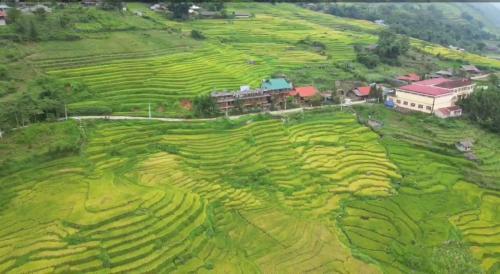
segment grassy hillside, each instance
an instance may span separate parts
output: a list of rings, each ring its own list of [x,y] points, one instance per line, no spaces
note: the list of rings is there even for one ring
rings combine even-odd
[[[235,121],[176,123],[146,122],[72,122],[53,124],[54,128],[69,129],[53,131],[62,140],[75,140],[75,130],[80,132],[80,153],[55,154],[35,147],[29,152],[12,143],[14,136],[1,140],[0,153],[17,150],[17,163],[3,166],[1,180],[0,271],[5,273],[50,272],[78,273],[91,271],[116,272],[204,272],[285,273],[296,272],[393,273],[456,273],[497,272],[500,266],[498,229],[499,179],[498,137],[459,122],[441,124],[435,120],[409,117],[377,108],[361,110],[361,118],[369,114],[384,122],[381,138],[369,129],[359,124],[352,113],[332,112],[300,115],[281,120],[258,116]],[[476,138],[476,151],[483,164],[473,164],[452,149],[453,142],[466,136]],[[42,162],[31,156],[38,151],[47,158]]]
[[[355,62],[354,44],[366,45],[375,43],[378,26],[366,21],[346,19],[307,10],[291,4],[230,3],[226,6],[229,12],[235,11],[255,14],[254,18],[237,20],[211,19],[180,22],[171,21],[160,15],[149,10],[147,5],[130,3],[128,12],[124,13],[89,10],[69,6],[47,17],[49,21],[61,14],[83,13],[93,20],[80,20],[72,25],[72,35],[77,35],[82,39],[73,41],[40,41],[35,43],[11,44],[13,52],[3,55],[9,66],[10,82],[6,81],[5,86],[17,85],[20,89],[35,76],[45,74],[70,82],[82,82],[95,91],[95,97],[69,104],[70,113],[87,112],[94,107],[109,107],[117,114],[145,115],[150,102],[155,116],[188,116],[189,111],[181,107],[180,100],[222,89],[235,89],[244,84],[258,86],[263,78],[278,74],[285,74],[297,84],[314,84],[322,90],[331,90],[336,79],[348,79],[378,81],[407,72],[421,71],[428,61],[437,67],[451,67],[451,62],[415,55],[407,60],[404,67],[393,67],[382,64],[372,71]],[[460,54],[432,45],[423,45],[418,41],[414,41],[414,46],[429,53],[490,67],[500,67],[500,62],[471,54]],[[191,39],[190,33],[194,29],[202,32],[208,38],[204,40]],[[321,49],[299,41],[320,42],[325,48]],[[141,17],[134,15],[133,11],[142,11],[145,16]]]

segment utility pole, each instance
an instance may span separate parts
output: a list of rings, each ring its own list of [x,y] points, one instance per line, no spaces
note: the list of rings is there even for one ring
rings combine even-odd
[[[152,118],[151,113],[151,105],[149,102],[148,107],[148,112],[149,116],[148,114],[150,120]]]

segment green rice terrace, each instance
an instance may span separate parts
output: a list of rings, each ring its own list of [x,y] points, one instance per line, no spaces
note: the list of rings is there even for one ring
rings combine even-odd
[[[234,121],[224,120],[201,122],[112,121],[74,121],[34,125],[0,140],[0,220],[0,273],[7,273],[160,273],[308,273],[498,273],[500,269],[500,184],[500,137],[483,131],[460,120],[443,122],[429,116],[407,116],[375,106],[356,109],[358,114],[330,110],[309,112],[280,119],[261,115],[244,117]],[[454,143],[463,138],[474,138],[478,162],[468,160],[454,149]],[[384,124],[375,132],[362,124],[369,116]]]
[[[76,23],[72,28],[82,38],[75,41],[42,41],[18,47],[20,59],[12,64],[12,73],[15,78],[27,80],[35,75],[48,75],[69,83],[79,82],[87,85],[95,92],[95,96],[69,103],[69,112],[77,114],[95,114],[96,109],[110,108],[114,114],[145,116],[151,102],[154,116],[188,116],[190,111],[183,107],[183,99],[189,100],[197,95],[210,93],[215,90],[233,90],[242,85],[257,87],[263,79],[274,75],[285,74],[299,85],[315,85],[322,90],[330,90],[335,80],[364,78],[373,82],[416,70],[421,64],[413,60],[403,67],[381,65],[376,69],[370,70],[355,62],[354,44],[367,45],[376,43],[379,27],[371,22],[337,17],[304,9],[292,4],[227,3],[228,12],[236,11],[255,15],[245,19],[204,19],[181,22],[172,21],[150,10],[148,4],[128,3],[129,11],[124,14],[93,10],[87,11],[94,22]],[[467,53],[458,53],[442,47],[415,40],[411,42],[415,48],[433,55],[457,59],[492,68],[500,67],[499,61]],[[200,31],[207,39],[197,40],[190,37],[191,30]],[[69,6],[63,10],[53,12],[80,13],[76,7]],[[436,60],[432,61],[447,67],[451,61]],[[131,12],[143,12],[143,17],[136,16]],[[320,43],[323,48],[314,47],[314,43]]]

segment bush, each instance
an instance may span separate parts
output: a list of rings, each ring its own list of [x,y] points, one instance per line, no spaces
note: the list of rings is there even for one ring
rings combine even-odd
[[[86,107],[77,108],[73,108],[69,110],[70,114],[73,115],[110,115],[112,112],[112,108],[105,106],[84,106]]]
[[[200,31],[196,30],[192,30],[191,33],[191,37],[194,39],[198,40],[202,40],[206,39],[205,35]]]

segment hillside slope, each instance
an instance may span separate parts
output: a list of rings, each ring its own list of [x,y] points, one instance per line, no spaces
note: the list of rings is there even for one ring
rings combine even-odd
[[[366,45],[376,43],[379,26],[366,21],[341,18],[307,10],[292,4],[232,3],[227,5],[227,10],[255,14],[254,18],[234,20],[212,19],[175,22],[149,10],[146,4],[129,3],[129,11],[123,14],[69,6],[63,10],[56,10],[47,20],[56,20],[58,13],[81,13],[94,18],[91,22],[84,20],[73,24],[66,32],[79,35],[81,39],[74,41],[42,41],[34,43],[12,45],[12,50],[17,49],[19,57],[14,62],[8,58],[10,71],[13,81],[4,83],[27,83],[36,75],[48,75],[68,83],[82,82],[93,90],[94,95],[69,104],[69,112],[74,113],[91,113],[101,109],[110,109],[117,114],[145,115],[150,103],[156,116],[178,116],[189,115],[189,111],[182,107],[182,100],[216,90],[235,89],[242,85],[249,84],[255,87],[259,85],[261,80],[272,75],[285,74],[298,85],[313,84],[324,90],[331,90],[335,80],[348,79],[378,81],[406,72],[412,72],[420,70],[418,62],[427,58],[418,56],[404,67],[394,67],[383,65],[371,70],[355,62],[354,44]],[[432,44],[423,44],[415,40],[413,45],[426,52],[488,67],[500,67],[500,62],[472,54],[455,52]],[[200,31],[206,36],[206,40],[195,40],[189,36],[192,29]],[[432,60],[434,66],[452,66],[448,61]],[[313,42],[319,43],[323,48],[312,46]],[[133,15],[140,10],[145,16]]]
[[[284,120],[257,117],[234,121],[171,123],[145,121],[117,122],[86,122],[80,125],[73,121],[27,128],[0,142],[0,156],[7,150],[15,153],[17,161],[10,161],[0,169],[0,255],[0,273],[43,273],[50,272],[79,273],[101,271],[109,273],[193,272],[230,273],[408,273],[414,271],[425,273],[496,273],[500,267],[498,230],[500,195],[498,191],[499,169],[498,146],[500,139],[459,121],[442,126],[435,118],[421,119],[376,108],[363,110],[361,117],[369,114],[383,122],[384,139],[358,122],[351,112],[330,112],[301,115]],[[54,149],[39,147],[36,138],[29,155],[24,149],[30,142],[29,136],[36,132],[42,137],[50,132],[71,143],[80,134],[80,152],[60,154]],[[450,147],[460,138],[476,138],[475,151],[483,163],[471,163]],[[478,178],[489,179],[492,183],[487,189],[488,181],[480,182]]]

